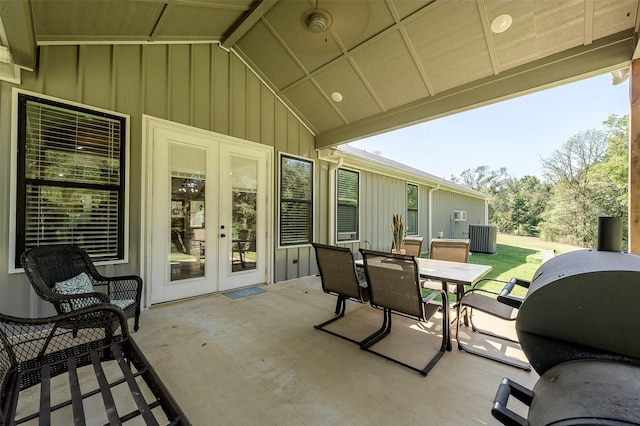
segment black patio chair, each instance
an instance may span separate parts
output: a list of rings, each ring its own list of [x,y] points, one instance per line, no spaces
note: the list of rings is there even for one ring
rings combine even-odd
[[[123,310],[127,318],[134,318],[134,331],[138,330],[139,326],[140,308],[143,283],[141,277],[134,275],[107,277],[100,274],[86,251],[77,245],[53,245],[37,247],[29,250],[22,254],[21,263],[30,282],[35,291],[40,298],[52,303],[59,315],[99,303],[109,303],[117,306]],[[102,287],[104,291],[96,291],[95,287]]]
[[[425,377],[447,350],[451,350],[450,332],[446,290],[432,290],[427,297],[423,297],[419,274],[419,266],[414,256],[387,253],[369,250],[360,249],[364,260],[365,272],[369,286],[370,303],[373,307],[382,308],[384,312],[383,326],[361,343],[361,348],[420,373]],[[373,350],[370,348],[391,333],[392,314],[396,313],[427,323],[442,307],[442,338],[440,347],[437,353],[432,357],[424,368],[418,368]],[[436,296],[441,296],[441,306],[433,300]]]
[[[364,303],[368,301],[368,287],[366,281],[359,281],[357,276],[355,264],[352,252],[349,248],[328,245],[316,243],[312,243],[316,253],[316,258],[320,274],[323,291],[337,296],[337,302],[335,310],[336,317],[313,327],[352,342],[360,344],[360,342],[345,336],[323,328],[345,316],[346,304],[347,300],[352,300],[360,303]]]
[[[481,280],[473,286],[470,290],[466,291],[457,306],[458,314],[456,325],[456,338],[458,349],[479,356],[527,371],[532,371],[529,364],[517,362],[491,355],[488,353],[472,349],[467,345],[463,345],[459,337],[460,319],[461,315],[465,315],[465,323],[467,323],[466,316],[471,327],[471,331],[520,345],[518,341],[503,335],[498,334],[486,329],[480,329],[473,323],[473,311],[476,310],[492,316],[504,321],[515,321],[523,299],[510,295],[516,285],[525,288],[529,288],[530,282],[518,279],[514,277],[508,281],[489,278]],[[489,281],[504,283],[503,289],[499,293],[486,289],[480,286]]]

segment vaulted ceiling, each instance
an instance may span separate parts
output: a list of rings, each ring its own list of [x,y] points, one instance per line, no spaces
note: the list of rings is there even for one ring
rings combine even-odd
[[[0,18],[4,29],[3,42],[8,45],[16,63],[34,69],[36,46],[44,44],[218,42],[225,48],[234,50],[313,131],[318,148],[339,144],[586,77],[626,67],[637,56],[638,0],[215,0],[0,0]],[[511,17],[511,26],[504,32],[492,31],[492,21],[504,13]],[[495,22],[504,28],[507,21]]]

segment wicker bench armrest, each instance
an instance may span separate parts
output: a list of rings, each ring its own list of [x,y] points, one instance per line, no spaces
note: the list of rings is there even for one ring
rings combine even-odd
[[[42,424],[51,424],[53,419],[71,415],[64,424],[85,424],[87,419],[106,417],[109,424],[120,424],[130,420],[150,424],[190,425],[191,424],[140,349],[128,335],[126,317],[120,309],[108,304],[100,304],[54,317],[35,319],[18,318],[0,314],[0,349],[5,350],[0,355],[0,368],[8,362],[9,368],[1,371],[6,371],[0,395],[0,424],[9,424],[38,421]],[[58,388],[54,399],[52,392],[51,378],[63,374],[68,375],[69,388]],[[38,384],[34,392],[30,391],[22,398],[21,391]],[[68,406],[73,406],[73,413],[64,413],[60,410]],[[120,374],[105,374],[107,368],[117,371]],[[92,401],[101,400],[103,404],[93,404]],[[117,401],[125,401],[121,406]]]
[[[143,282],[140,276],[134,275],[125,275],[127,276],[103,277],[108,288],[108,293],[111,299],[133,299],[139,302],[141,297]]]
[[[17,363],[32,362],[60,355],[60,351],[73,350],[83,345],[92,345],[95,341],[103,345],[107,341],[122,341],[128,338],[128,331],[126,318],[120,309],[110,304],[96,304],[91,306],[73,311],[69,313],[43,318],[21,318],[0,314],[0,339],[8,343]]]

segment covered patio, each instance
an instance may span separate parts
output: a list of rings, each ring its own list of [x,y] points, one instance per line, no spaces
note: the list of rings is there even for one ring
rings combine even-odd
[[[312,276],[261,287],[267,292],[235,299],[220,294],[157,305],[143,312],[141,329],[133,335],[194,425],[266,424],[293,425],[408,425],[421,424],[444,425],[499,425],[491,415],[492,402],[499,384],[504,376],[531,388],[539,378],[535,371],[529,373],[459,351],[455,343],[426,377],[360,349],[357,345],[314,329],[313,325],[332,317],[336,298],[322,293],[319,277]],[[438,338],[424,335],[441,333],[439,318],[422,328],[414,321],[396,316],[392,334],[379,344],[379,349],[419,366],[439,347]],[[334,329],[351,336],[363,337],[378,328],[382,319],[382,312],[365,305],[349,303],[346,317],[333,325]],[[489,348],[497,353],[507,349],[509,356],[519,357],[519,351],[501,345]],[[473,339],[483,349],[486,343],[482,338]]]
[[[16,89],[70,103],[90,106],[127,116],[128,205],[122,208],[122,256],[100,266],[107,275],[138,274],[144,278],[147,295],[139,331],[133,336],[194,425],[305,424],[401,425],[406,424],[460,425],[497,424],[490,412],[495,391],[504,376],[531,388],[539,378],[535,372],[528,373],[456,350],[446,354],[426,377],[361,350],[357,346],[312,328],[332,316],[336,298],[323,294],[309,242],[286,246],[279,239],[278,163],[284,153],[317,165],[312,240],[333,243],[337,230],[330,204],[335,197],[335,172],[342,160],[329,161],[333,148],[347,142],[596,75],[630,69],[630,123],[629,250],[640,254],[640,127],[637,98],[640,93],[640,68],[637,61],[638,0],[600,1],[403,1],[169,0],[114,2],[0,0],[3,78],[0,84],[1,160],[4,173],[0,260],[0,312],[43,317],[51,307],[37,299],[17,263],[16,232],[8,218],[14,218],[17,127],[13,105]],[[157,182],[171,182],[169,162],[161,169],[165,180],[155,178],[148,116],[185,133],[208,132],[235,139],[216,144],[245,149],[244,142],[263,148],[258,165],[265,167],[269,204],[262,232],[264,283],[265,292],[233,300],[222,293],[232,276],[219,273],[215,261],[229,251],[221,233],[227,217],[209,218],[207,291],[217,293],[156,305],[151,296],[153,261],[162,266],[167,257],[158,241],[171,228],[160,222],[153,228],[153,192],[162,193]],[[421,327],[402,317],[380,347],[418,365],[438,348],[439,321]],[[347,318],[333,325],[362,338],[380,327],[382,313],[366,305],[348,305]],[[385,247],[388,223],[364,217],[370,232],[353,242],[354,246],[375,241]],[[370,211],[379,212],[381,206],[406,209],[404,199],[391,202],[383,197]],[[514,21],[510,30],[492,29],[492,22],[506,14]],[[406,189],[406,178],[383,185],[389,195]],[[475,342],[491,351],[504,351],[504,347]],[[424,200],[440,186],[424,187]],[[210,205],[227,207],[232,203],[215,199]],[[245,279],[238,287],[253,284]]]
[[[17,195],[17,183],[32,170],[18,169],[19,128],[25,123],[17,112],[19,96],[55,102],[68,111],[76,107],[98,109],[124,121],[120,200],[115,208],[117,244],[103,263],[112,274],[139,274],[145,281],[144,307],[169,300],[261,283],[280,282],[317,273],[310,242],[347,243],[354,250],[372,243],[377,250],[389,245],[387,222],[365,212],[381,212],[381,218],[406,209],[406,187],[415,177],[365,169],[347,161],[334,148],[351,141],[605,73],[630,77],[629,251],[637,253],[640,230],[639,176],[638,73],[638,0],[602,1],[395,1],[319,1],[257,0],[211,1],[173,0],[120,2],[48,1],[0,1],[0,40],[4,66],[0,68],[0,116],[3,121],[0,149],[6,185],[2,187],[4,227],[0,231],[6,244],[0,250],[1,312],[38,316],[48,309],[33,296],[18,262],[22,251],[35,243],[25,241],[23,228],[38,229],[34,221],[23,225],[25,203]],[[225,186],[219,195],[209,193],[207,213],[207,282],[200,288],[163,296],[152,288],[153,283],[168,282],[167,247],[171,247],[168,222],[175,216],[168,209],[170,191],[162,186],[181,173],[209,179],[210,187]],[[162,152],[175,144],[196,143],[194,158],[216,158],[222,146],[229,155],[244,156],[261,151],[254,161],[262,183],[259,258],[252,280],[225,272],[222,261],[231,250],[224,230],[233,226],[231,184],[224,179],[229,173],[216,174],[225,158],[200,170],[178,170],[190,161],[183,150],[169,161]],[[309,174],[314,195],[305,224],[305,237],[294,241],[283,238],[280,184],[283,157],[314,168]],[[335,207],[336,170],[344,166],[363,176],[358,234],[345,240],[337,238]],[[442,226],[432,229],[430,216],[475,209],[468,222],[486,223],[486,206],[460,207],[455,195],[438,201],[446,182],[419,182],[420,217],[417,233],[430,240]],[[425,170],[437,159],[425,158]],[[73,222],[74,213],[65,213],[68,222]],[[424,143],[439,144],[425,135]],[[170,137],[154,137],[155,130]]]

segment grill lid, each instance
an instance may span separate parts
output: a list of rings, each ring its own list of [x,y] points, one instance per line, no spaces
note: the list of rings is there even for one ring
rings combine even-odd
[[[640,339],[636,338],[640,322],[640,256],[628,253],[588,250],[580,250],[558,256],[542,264],[536,273],[518,314],[516,328],[522,348],[534,369],[541,375],[547,370],[557,364],[575,359],[592,358],[618,359],[640,363]]]

